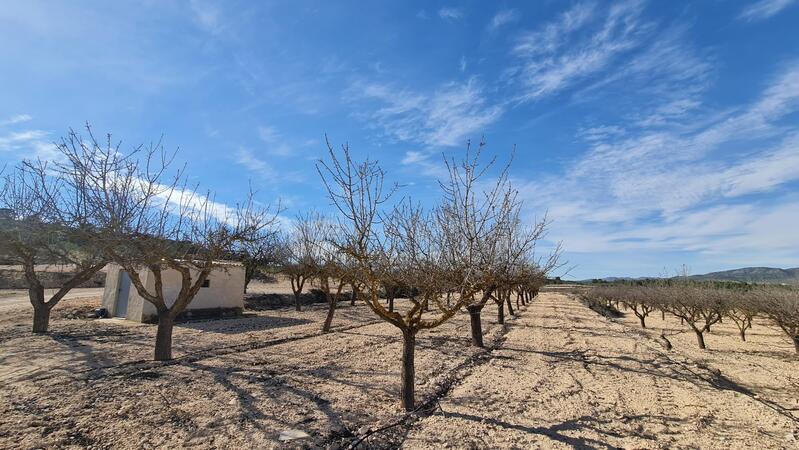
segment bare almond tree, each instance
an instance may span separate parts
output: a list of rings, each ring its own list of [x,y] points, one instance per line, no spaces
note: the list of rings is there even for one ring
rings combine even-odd
[[[758,314],[762,308],[761,302],[762,298],[750,289],[738,289],[734,290],[728,289],[723,299],[726,303],[725,312],[726,317],[730,318],[739,330],[740,339],[745,342],[747,330],[752,328],[752,321]]]
[[[438,246],[443,241],[430,224],[436,223],[432,214],[409,202],[403,202],[385,219],[381,219],[380,210],[395,190],[384,186],[385,174],[376,162],[367,160],[362,163],[353,162],[347,145],[342,146],[341,155],[337,154],[328,142],[329,161],[320,161],[318,168],[332,203],[338,211],[341,237],[337,245],[339,251],[352,259],[354,268],[351,275],[363,285],[364,301],[377,316],[399,329],[403,339],[401,385],[401,401],[403,408],[409,411],[414,408],[415,376],[415,344],[418,331],[439,326],[454,315],[462,306],[464,297],[460,296],[457,302],[448,306],[441,300],[445,287],[440,272],[443,253]],[[400,282],[418,290],[418,295],[411,295],[409,307],[401,311],[388,311],[380,300],[380,293],[386,279],[401,276]],[[378,233],[379,225],[384,225],[382,232]],[[397,252],[386,251],[393,247]],[[434,309],[426,313],[433,305]]]
[[[270,227],[259,233],[251,239],[241,242],[237,247],[236,253],[231,255],[232,258],[241,262],[245,270],[245,293],[251,281],[257,277],[265,275],[269,270],[278,266],[285,260],[287,251],[286,247],[280,239],[280,235],[275,228]]]
[[[64,151],[70,169],[89,186],[88,204],[113,231],[106,240],[105,255],[127,272],[139,295],[156,308],[158,323],[154,356],[156,360],[172,359],[172,337],[175,320],[189,305],[213,270],[226,267],[220,260],[241,250],[241,246],[258,238],[260,234],[276,223],[277,212],[255,207],[251,194],[232,208],[215,202],[211,194],[199,194],[196,188],[188,188],[182,169],[170,173],[170,165],[176,153],[166,153],[160,142],[146,147],[138,147],[128,153],[87,143],[78,137]],[[164,271],[177,271],[180,281],[180,287],[175,297],[164,295]],[[148,270],[154,280],[153,286],[146,286],[141,275]]]
[[[301,256],[295,269],[303,272],[293,272],[298,278],[302,276],[306,279],[315,279],[324,293],[328,306],[328,311],[321,330],[325,333],[330,331],[340,295],[348,280],[344,263],[346,256],[339,251],[338,244],[340,237],[336,223],[332,222],[317,212],[311,212],[307,214],[298,216],[294,223],[293,235],[296,241],[295,248],[296,254]]]
[[[87,201],[89,187],[66,166],[60,167],[41,161],[24,161],[4,176],[0,202],[8,214],[0,220],[0,251],[6,259],[21,266],[28,288],[29,299],[34,310],[32,332],[43,333],[48,331],[51,311],[69,291],[89,280],[108,263],[103,250],[105,243],[103,236],[108,230],[105,223],[100,223]],[[70,274],[66,281],[47,299],[40,272],[48,266],[53,266]],[[61,151],[76,139],[76,134],[71,130],[68,137],[55,146]],[[100,145],[93,141],[92,146]]]
[[[788,337],[794,345],[797,355],[799,355],[799,290],[775,286],[773,287],[763,288],[753,293],[753,297],[757,299],[757,303],[766,316],[772,320]]]
[[[443,194],[442,205],[438,208],[437,218],[444,242],[442,250],[450,268],[450,277],[460,293],[470,315],[472,345],[483,347],[481,311],[499,289],[507,289],[509,293],[513,283],[513,272],[534,253],[535,244],[545,233],[547,225],[546,218],[524,227],[520,225],[520,214],[521,204],[509,180],[508,172],[510,163],[500,168],[498,176],[488,179],[489,170],[495,166],[495,158],[485,164],[481,162],[481,154],[486,144],[482,140],[474,151],[468,144],[465,157],[462,161],[446,160],[447,176],[440,184]],[[540,269],[545,273],[558,265],[559,245]],[[508,292],[503,299],[497,300],[498,306],[507,304]]]
[[[292,291],[295,301],[295,307],[296,311],[301,311],[301,295],[306,283],[313,278],[316,273],[316,266],[315,262],[316,250],[316,242],[307,234],[302,231],[309,225],[305,225],[300,222],[307,220],[305,216],[299,216],[294,223],[292,228],[283,239],[286,250],[281,270],[289,279]]]

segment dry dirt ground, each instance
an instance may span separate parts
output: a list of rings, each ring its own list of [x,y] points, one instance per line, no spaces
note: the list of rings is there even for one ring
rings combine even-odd
[[[707,340],[710,351],[697,351],[692,335],[682,332],[678,321],[650,318],[650,329],[641,332],[634,317],[611,320],[598,315],[564,293],[543,293],[505,326],[495,324],[495,308],[489,304],[483,313],[487,350],[469,347],[467,315],[461,314],[437,330],[420,334],[417,343],[417,402],[434,405],[408,418],[398,408],[400,335],[393,326],[377,321],[364,304],[352,307],[345,303],[336,313],[332,334],[319,333],[326,305],[314,305],[299,313],[290,308],[255,312],[251,317],[184,323],[175,329],[175,361],[169,364],[150,363],[155,327],[116,320],[70,320],[63,317],[73,309],[96,305],[98,298],[68,299],[55,311],[49,336],[30,336],[27,306],[0,310],[0,448],[341,448],[375,429],[402,422],[384,432],[374,433],[360,445],[366,448],[796,448],[799,435],[799,363],[790,344],[773,329],[757,323],[748,343],[739,342],[730,323],[715,328]],[[282,444],[277,437],[286,429],[304,430],[311,437]],[[676,348],[668,353],[654,339],[665,328]],[[286,289],[261,285],[255,290]]]

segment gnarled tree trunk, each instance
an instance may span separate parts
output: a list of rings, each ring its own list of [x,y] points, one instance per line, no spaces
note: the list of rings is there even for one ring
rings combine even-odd
[[[498,308],[497,312],[498,318],[497,316],[497,321],[500,325],[505,323],[504,318],[504,301],[501,301],[497,303]]]
[[[700,349],[704,350],[707,348],[706,347],[703,335],[703,331],[695,328],[694,330],[696,335],[698,345]]]
[[[156,338],[154,359],[157,361],[166,361],[172,359],[172,336],[174,325],[174,320],[168,311],[158,313],[158,322]]]
[[[481,322],[481,311],[483,307],[482,305],[474,305],[466,307],[470,317],[470,323],[472,343],[473,346],[484,347],[483,340],[483,336]]]
[[[44,333],[48,332],[50,315],[51,309],[45,304],[43,303],[38,305],[34,304],[34,310],[33,325],[32,329],[33,333]]]
[[[305,277],[290,275],[290,279],[292,291],[294,295],[295,301],[295,311],[301,311],[301,295],[304,285],[305,281]]]
[[[414,410],[415,390],[415,338],[416,330],[406,330],[403,330],[403,346],[402,361],[401,384],[401,398],[402,406],[406,412]]]

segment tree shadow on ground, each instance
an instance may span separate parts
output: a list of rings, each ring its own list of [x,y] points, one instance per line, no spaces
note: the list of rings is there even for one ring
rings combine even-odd
[[[243,317],[228,319],[221,319],[183,322],[177,323],[176,327],[206,332],[210,332],[226,334],[237,334],[303,325],[313,323],[308,319],[301,319],[289,317],[269,316],[265,316],[261,315],[256,317]]]
[[[441,410],[439,414],[446,418],[456,418],[472,422],[490,425],[516,431],[543,436],[558,442],[569,445],[574,448],[585,449],[617,449],[618,447],[594,438],[570,436],[565,432],[588,430],[600,435],[615,438],[622,438],[633,436],[654,441],[658,436],[637,433],[626,435],[608,428],[616,422],[609,420],[604,420],[590,416],[583,416],[546,427],[542,426],[529,426],[511,423],[506,421],[477,415],[455,412],[448,412]],[[678,418],[658,415],[638,415],[623,417],[624,422],[652,420],[662,423],[677,423],[682,421]]]
[[[241,418],[249,422],[257,429],[264,433],[276,433],[280,431],[265,427],[263,421],[272,421],[285,428],[291,428],[318,421],[306,413],[306,418],[299,421],[289,421],[278,411],[267,413],[261,407],[262,402],[252,393],[256,390],[261,390],[274,403],[290,405],[296,408],[299,400],[323,417],[324,424],[311,426],[324,436],[318,436],[316,440],[355,436],[344,422],[345,413],[357,414],[357,409],[352,411],[340,411],[333,408],[330,401],[316,393],[297,387],[289,377],[275,371],[226,365],[217,367],[197,362],[182,364],[192,369],[202,371],[211,375],[216,383],[232,393],[242,411]],[[355,420],[355,423],[365,418],[346,417],[350,421]],[[334,381],[344,374],[330,374]]]
[[[587,368],[591,366],[599,366],[661,378],[668,378],[676,381],[690,383],[700,387],[709,387],[723,391],[732,391],[746,396],[771,409],[799,424],[799,418],[795,417],[788,409],[772,401],[759,397],[756,393],[725,376],[720,372],[702,364],[679,361],[664,355],[650,359],[640,359],[624,355],[614,356],[598,354],[592,351],[539,351],[509,347],[502,347],[503,351],[523,352],[542,355],[555,360],[578,362]]]

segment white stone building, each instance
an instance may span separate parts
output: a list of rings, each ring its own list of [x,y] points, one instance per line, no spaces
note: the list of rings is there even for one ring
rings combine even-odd
[[[240,315],[244,308],[245,272],[242,264],[231,262],[219,262],[218,267],[214,269],[182,315],[188,317],[204,317]],[[119,265],[111,264],[106,268],[107,272],[102,304],[107,310],[110,317],[120,317],[139,322],[150,322],[157,321],[157,311],[154,305],[139,295],[128,274]],[[173,269],[163,269],[162,274],[164,296],[167,306],[172,306],[180,290],[181,282],[181,275]],[[141,269],[139,273],[143,283],[149,292],[154,292],[154,275],[149,269]]]

